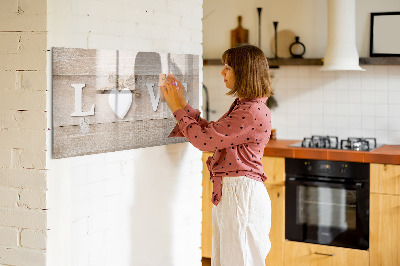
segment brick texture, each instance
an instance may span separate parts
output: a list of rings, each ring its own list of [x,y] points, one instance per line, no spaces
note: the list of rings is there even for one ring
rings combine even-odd
[[[46,265],[46,232],[47,227],[46,196],[46,134],[47,127],[46,106],[46,100],[47,78],[46,73],[47,25],[47,0],[34,1],[20,0],[1,0],[0,5],[0,107],[0,252],[0,265]]]

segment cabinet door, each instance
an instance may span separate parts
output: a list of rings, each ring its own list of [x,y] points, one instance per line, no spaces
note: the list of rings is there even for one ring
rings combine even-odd
[[[209,156],[212,156],[212,153],[208,152],[204,152],[202,157],[203,165],[203,179],[202,184],[203,188],[202,197],[202,241],[201,239],[202,245],[202,257],[211,258],[212,250],[212,204],[211,200],[212,192],[212,184],[210,181],[210,175],[207,167],[206,162]]]
[[[400,196],[393,195],[371,194],[370,199],[370,254],[371,266],[380,265],[391,266],[400,265]]]
[[[261,161],[263,165],[263,168],[268,178],[267,179],[265,183],[267,184],[280,185],[284,185],[285,183],[285,158],[281,157],[276,157],[264,156]]]
[[[320,245],[298,242],[289,241],[285,240],[285,266],[365,266],[369,265],[369,255],[368,251],[344,248]]]
[[[285,196],[284,192],[285,192],[284,186],[277,186],[265,184],[271,201],[271,230],[269,236],[271,243],[271,249],[268,254],[266,258],[266,266],[272,266],[283,265],[284,236],[285,232],[284,222],[285,212],[284,213],[285,207]]]
[[[380,193],[396,195],[400,195],[400,165],[380,164],[374,164],[370,163],[370,189],[371,193]]]

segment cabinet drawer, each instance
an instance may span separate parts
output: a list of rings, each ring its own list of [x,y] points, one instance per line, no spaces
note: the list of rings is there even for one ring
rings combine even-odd
[[[317,265],[326,266],[335,266],[339,265],[344,266],[348,265],[355,266],[362,266],[369,265],[369,253],[368,251],[345,248],[328,246],[297,242],[285,240],[285,247],[284,255],[285,259],[285,266],[319,266]]]

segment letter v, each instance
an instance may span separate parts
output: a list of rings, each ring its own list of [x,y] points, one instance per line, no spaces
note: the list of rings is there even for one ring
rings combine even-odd
[[[150,95],[151,102],[153,110],[155,113],[157,110],[160,98],[160,90],[158,90],[157,96],[156,98],[154,92],[153,87],[156,85],[154,84],[146,84],[147,89]]]

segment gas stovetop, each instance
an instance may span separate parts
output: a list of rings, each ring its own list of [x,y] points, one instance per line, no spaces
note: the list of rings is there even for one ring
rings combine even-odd
[[[288,145],[294,147],[313,148],[336,149],[345,150],[366,151],[370,151],[382,145],[377,145],[376,138],[348,137],[350,138],[339,140],[338,136],[323,136],[313,135],[312,137],[308,137],[304,138],[302,142],[297,143]]]

